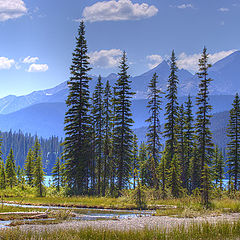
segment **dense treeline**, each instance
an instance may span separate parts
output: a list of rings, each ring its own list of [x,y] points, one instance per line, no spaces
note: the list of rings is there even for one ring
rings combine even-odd
[[[4,132],[0,133],[0,135],[2,138],[2,159],[6,160],[6,159],[12,147],[13,151],[16,161],[16,166],[24,167],[23,166],[29,150],[34,144],[35,142],[36,136],[32,136],[31,134],[25,134],[20,131],[18,132],[14,132],[10,131],[8,132]],[[61,145],[61,140],[57,137],[51,137],[47,139],[41,138],[39,140],[41,147],[43,162],[44,171],[45,171],[47,175],[50,175],[52,170],[53,165],[56,160],[56,158],[60,155],[63,150],[63,148]]]
[[[70,93],[67,101],[68,109],[65,119],[65,126],[66,138],[64,144],[65,148],[63,156],[65,163],[65,170],[62,170],[65,177],[65,182],[72,194],[82,194],[102,196],[108,195],[119,196],[122,190],[136,188],[138,192],[143,187],[152,188],[160,193],[160,197],[164,198],[170,195],[174,197],[180,197],[184,194],[200,193],[204,205],[208,207],[211,189],[223,189],[224,170],[225,166],[221,149],[213,145],[210,123],[212,107],[209,103],[209,87],[213,80],[208,77],[208,71],[211,66],[208,62],[208,54],[205,46],[199,61],[199,70],[197,74],[199,81],[199,90],[196,100],[197,111],[194,117],[192,110],[193,106],[192,102],[193,97],[189,96],[187,101],[180,106],[178,102],[178,87],[179,83],[177,61],[174,50],[170,59],[171,72],[168,79],[168,86],[165,94],[158,87],[158,77],[156,72],[149,81],[149,93],[148,100],[149,118],[145,120],[148,124],[147,143],[142,142],[138,147],[138,141],[132,130],[131,100],[134,94],[131,90],[131,82],[129,78],[126,52],[124,52],[120,62],[117,82],[114,86],[110,86],[108,81],[104,87],[100,75],[94,93],[90,97],[89,88],[89,71],[91,70],[87,53],[87,42],[85,36],[85,24],[81,22],[78,33],[76,47],[74,51],[71,69],[71,77],[68,83]],[[227,152],[228,158],[229,192],[239,188],[240,158],[240,117],[239,98],[237,94],[230,115],[228,134],[230,139]],[[165,116],[165,122],[164,129],[161,129],[160,114]],[[168,102],[162,110],[162,100],[164,96]],[[56,165],[55,172],[61,168]],[[161,144],[163,137],[166,143]]]

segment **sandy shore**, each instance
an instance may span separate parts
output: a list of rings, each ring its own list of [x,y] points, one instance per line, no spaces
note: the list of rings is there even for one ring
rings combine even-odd
[[[146,228],[162,228],[167,229],[179,225],[183,225],[181,224],[187,225],[193,223],[200,223],[206,221],[210,223],[214,223],[223,221],[224,222],[228,221],[231,222],[236,221],[240,219],[240,213],[234,214],[223,214],[219,216],[210,216],[191,218],[178,218],[165,216],[137,217],[129,219],[113,220],[89,221],[66,221],[62,223],[54,225],[26,225],[20,226],[21,229],[37,231],[41,231],[48,230],[48,231],[60,229],[77,229],[82,228],[91,227],[95,229],[106,229],[123,230],[121,231],[130,230],[138,230]]]

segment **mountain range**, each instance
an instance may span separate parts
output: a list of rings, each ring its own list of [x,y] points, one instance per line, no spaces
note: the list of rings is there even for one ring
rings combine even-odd
[[[1,131],[7,131],[11,129],[18,131],[20,128],[23,132],[27,132],[45,137],[53,135],[64,137],[64,114],[66,110],[65,100],[68,94],[67,80],[54,88],[33,92],[27,95],[21,96],[10,95],[0,99],[0,127]],[[240,88],[240,82],[238,78],[240,75],[240,50],[217,62],[210,68],[209,75],[213,80],[210,90],[210,101],[213,106],[214,117],[217,116],[212,122],[212,130],[215,131],[226,128],[227,112],[231,107],[234,95]],[[167,87],[167,80],[170,73],[170,68],[167,61],[164,61],[155,68],[139,76],[131,77],[132,85],[132,90],[137,93],[134,97],[132,106],[133,116],[135,122],[134,126],[140,137],[146,127],[145,119],[148,117],[148,111],[146,107],[147,103],[148,89],[148,84],[154,72],[158,74],[159,88],[165,92]],[[199,81],[197,76],[181,68],[178,72],[179,82],[179,100],[180,104],[186,101],[188,93],[194,96],[197,94]],[[104,85],[108,79],[112,87],[119,75],[113,73],[108,76],[102,78]],[[97,80],[98,76],[92,76],[90,83],[90,90],[92,93]],[[162,124],[164,122],[164,116],[162,112],[161,117]],[[163,97],[163,109],[166,102]],[[224,114],[224,121],[220,120]],[[222,115],[218,113],[227,111]]]

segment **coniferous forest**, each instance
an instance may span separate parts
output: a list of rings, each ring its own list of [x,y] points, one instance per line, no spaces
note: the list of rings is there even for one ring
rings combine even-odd
[[[209,102],[209,86],[215,82],[208,75],[211,65],[208,60],[209,54],[204,46],[199,62],[197,75],[200,83],[197,96],[189,95],[185,103],[180,105],[178,101],[178,88],[179,84],[177,58],[173,49],[170,59],[170,72],[167,89],[164,93],[159,87],[158,75],[154,73],[148,84],[148,102],[147,106],[149,115],[145,120],[148,125],[146,136],[146,142],[140,142],[133,130],[133,123],[131,108],[132,100],[135,94],[131,89],[131,84],[127,54],[124,50],[119,64],[118,79],[112,87],[108,80],[104,86],[100,74],[93,93],[89,89],[91,67],[89,61],[87,42],[85,35],[85,25],[82,20],[79,26],[75,49],[72,56],[71,75],[68,82],[69,94],[66,101],[67,109],[65,116],[65,138],[63,142],[56,137],[45,139],[20,132],[1,133],[0,189],[17,186],[21,186],[23,191],[25,186],[36,188],[39,196],[44,196],[46,192],[45,176],[51,174],[52,178],[51,186],[67,195],[74,195],[104,197],[120,197],[128,190],[135,192],[137,201],[140,207],[144,207],[144,194],[148,191],[154,191],[154,196],[158,199],[179,198],[192,195],[201,197],[201,202],[207,209],[210,205],[212,193],[227,191],[230,197],[239,190],[240,164],[240,99],[237,93],[233,102],[227,131],[228,145],[223,158],[223,150],[213,144],[212,134],[210,128],[212,113],[212,107]],[[196,104],[197,111],[193,112],[193,99]],[[160,120],[163,115],[165,119],[164,125]],[[163,98],[167,101],[166,105],[162,106]]]

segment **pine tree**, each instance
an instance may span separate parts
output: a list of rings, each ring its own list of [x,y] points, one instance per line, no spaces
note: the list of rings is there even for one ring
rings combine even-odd
[[[166,192],[167,186],[168,181],[167,183],[167,181],[168,171],[166,167],[166,154],[165,149],[162,154],[161,161],[159,165],[159,176],[161,184],[162,198],[165,199],[167,194]]]
[[[161,98],[161,94],[162,94],[161,90],[157,89],[157,80],[158,76],[155,72],[152,78],[148,87],[150,91],[148,98],[149,99],[148,104],[147,106],[149,110],[150,116],[145,122],[149,123],[147,135],[146,135],[148,140],[147,142],[148,150],[150,154],[150,158],[152,159],[151,164],[151,174],[153,178],[154,187],[157,189],[159,188],[159,181],[157,171],[160,160],[160,153],[162,145],[160,141],[160,133],[161,135],[160,126],[160,118],[161,104],[162,103]]]
[[[24,166],[25,173],[27,180],[27,184],[30,186],[34,185],[33,184],[33,180],[34,164],[34,157],[32,148],[30,148],[28,152],[27,158],[26,158]]]
[[[190,165],[191,159],[193,155],[194,137],[194,129],[193,122],[194,120],[192,110],[192,101],[190,95],[188,96],[188,100],[189,101],[185,102],[185,114],[184,118],[185,124],[184,123],[185,129],[185,134],[184,138],[185,146],[185,158],[184,165],[183,174],[185,177],[183,180],[183,186],[188,189],[189,192],[191,190],[190,183],[191,174],[190,171]]]
[[[9,187],[13,188],[17,182],[16,174],[15,161],[12,148],[11,147],[10,152],[7,158],[6,163],[6,171],[5,169],[6,174],[6,178],[8,186],[11,186]]]
[[[168,183],[169,187],[171,190],[172,196],[176,198],[180,197],[182,191],[181,172],[181,168],[178,157],[178,154],[175,154],[171,163],[168,176]]]
[[[213,176],[213,180],[215,181],[216,187],[219,183],[219,186],[222,191],[223,187],[222,184],[223,186],[224,170],[224,160],[221,149],[220,151],[217,145],[214,150],[213,159],[213,164],[212,168]]]
[[[137,178],[136,174],[138,173],[139,169],[139,162],[138,149],[138,145],[137,141],[138,141],[137,137],[134,133],[133,139],[133,143],[132,156],[132,168],[133,184],[133,189],[137,188],[136,187],[136,182]]]
[[[200,79],[199,90],[198,95],[196,99],[198,108],[196,122],[196,136],[198,148],[200,163],[201,170],[202,174],[201,180],[202,202],[207,207],[209,203],[208,195],[209,197],[209,192],[208,194],[210,184],[203,181],[211,181],[210,176],[202,176],[205,174],[210,174],[210,171],[207,170],[211,166],[211,162],[213,151],[212,135],[209,127],[210,125],[210,120],[211,116],[210,112],[212,107],[209,103],[209,86],[212,80],[212,79],[208,77],[208,70],[211,66],[208,62],[208,58],[207,49],[204,47],[202,55],[199,61],[199,67],[198,78]]]
[[[0,189],[5,189],[6,187],[6,179],[5,168],[4,163],[2,157],[2,142],[3,140],[1,135],[0,140]]]
[[[104,126],[103,133],[104,137],[103,142],[104,140],[104,146],[103,150],[104,154],[103,173],[103,184],[102,195],[105,196],[105,194],[107,186],[107,181],[109,178],[111,182],[111,180],[110,176],[113,169],[111,162],[113,161],[112,154],[112,129],[113,125],[112,120],[113,119],[112,112],[112,97],[111,88],[109,82],[107,80],[106,85],[104,91],[103,103],[104,115]]]
[[[124,52],[121,60],[119,68],[120,68],[120,72],[118,73],[119,77],[116,84],[116,89],[115,106],[116,110],[114,132],[114,149],[116,160],[117,169],[116,167],[117,181],[117,185],[118,193],[120,196],[120,191],[126,186],[129,181],[129,179],[131,168],[131,158],[132,142],[133,134],[131,128],[133,123],[131,109],[130,110],[131,104],[131,99],[133,94],[134,94],[131,90],[129,77],[130,77],[127,73],[128,68],[127,61],[126,53]]]
[[[60,187],[62,184],[62,171],[61,164],[59,156],[56,160],[56,161],[52,170],[52,174],[54,186],[55,186],[58,193],[60,191]]]
[[[186,174],[188,171],[188,167],[186,163],[186,155],[185,151],[186,151],[185,132],[185,117],[184,106],[182,103],[181,106],[179,108],[179,115],[177,120],[178,128],[177,136],[178,140],[178,155],[181,168],[180,169],[181,175],[182,187],[187,188],[188,180]]]
[[[4,163],[2,159],[0,162],[0,189],[5,189],[6,187],[6,177]]]
[[[141,185],[149,187],[153,185],[153,180],[151,176],[151,172],[150,159],[148,153],[146,144],[143,141],[140,145],[139,150],[139,165],[140,169],[139,176],[141,181]]]
[[[230,179],[232,178],[234,182],[234,190],[238,190],[239,186],[240,162],[240,101],[238,93],[237,93],[233,102],[232,106],[233,106],[231,110],[230,111],[230,117],[228,126],[227,131],[229,139],[230,139],[228,143],[228,153],[227,151],[228,158],[227,162],[229,170],[228,173],[230,177]]]
[[[101,76],[99,76],[95,89],[93,96],[93,112],[92,110],[93,117],[93,121],[95,129],[95,141],[96,155],[95,153],[96,161],[97,182],[97,193],[100,197],[101,191],[102,180],[103,162],[103,129],[104,125],[103,112],[103,85],[101,80]]]
[[[39,196],[42,197],[44,193],[44,176],[45,174],[43,170],[42,159],[42,157],[40,156],[38,156],[35,162],[34,177],[34,184],[37,188]]]
[[[69,90],[69,94],[66,102],[68,109],[65,115],[65,130],[66,136],[64,144],[64,158],[66,162],[66,175],[69,186],[71,189],[72,194],[88,194],[90,157],[91,120],[89,116],[89,110],[90,106],[89,101],[89,82],[91,79],[88,74],[91,69],[89,66],[89,58],[87,55],[87,45],[85,37],[85,26],[83,21],[82,21],[78,30],[78,36],[76,39],[76,47],[74,51],[72,60],[70,81],[68,81]]]
[[[166,166],[168,170],[169,168],[174,155],[177,151],[177,127],[178,109],[177,92],[178,82],[179,84],[178,78],[176,74],[178,70],[176,63],[176,59],[174,51],[172,51],[171,61],[171,65],[170,69],[171,71],[170,75],[168,79],[168,84],[166,98],[167,99],[166,110],[165,117],[166,115],[166,121],[165,125],[164,136],[166,139],[166,149],[169,153],[168,155],[167,153]]]
[[[190,188],[191,192],[197,188],[200,189],[201,187],[201,162],[199,160],[200,158],[198,148],[196,144],[197,143],[194,143],[192,152],[192,156],[190,160]]]

